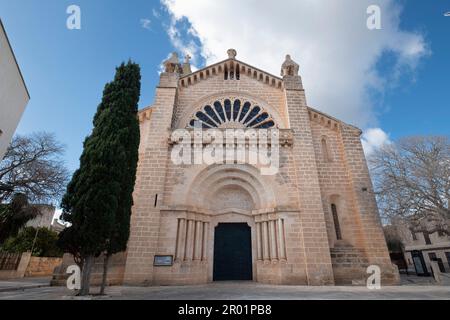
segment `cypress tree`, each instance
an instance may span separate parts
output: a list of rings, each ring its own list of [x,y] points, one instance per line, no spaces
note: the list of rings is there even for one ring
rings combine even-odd
[[[125,115],[123,118],[124,123],[123,132],[121,136],[123,145],[124,159],[122,163],[121,178],[121,190],[119,198],[118,207],[115,213],[114,225],[109,238],[105,252],[103,274],[101,289],[100,294],[104,294],[107,278],[108,266],[109,260],[112,255],[126,250],[130,232],[130,226],[131,208],[133,204],[133,200],[132,196],[135,184],[138,158],[138,152],[140,140],[140,135],[139,122],[137,116],[140,87],[140,70],[138,65],[129,65],[127,72],[129,77],[134,79],[135,88],[134,99],[123,104]]]
[[[75,172],[62,201],[63,219],[72,225],[60,235],[60,244],[63,249],[77,257],[82,267],[82,274],[80,295],[89,295],[90,277],[94,258],[113,248],[125,249],[129,231],[129,214],[131,206],[131,200],[127,196],[130,191],[131,181],[134,185],[137,157],[137,150],[139,142],[139,128],[137,122],[137,109],[140,93],[140,67],[131,61],[117,68],[114,80],[106,85],[103,93],[103,97],[93,121],[94,128],[91,135],[84,141],[84,148],[80,161],[80,168]],[[118,226],[119,220],[124,226]],[[131,173],[133,177],[126,177]]]

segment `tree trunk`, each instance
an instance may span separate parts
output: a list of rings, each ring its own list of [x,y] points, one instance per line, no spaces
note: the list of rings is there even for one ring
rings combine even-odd
[[[94,256],[87,256],[86,258],[85,256],[81,279],[81,289],[78,295],[81,296],[85,296],[89,295],[90,287],[90,278],[93,264],[94,260]]]
[[[105,294],[105,290],[107,279],[108,267],[110,256],[109,254],[105,253],[104,259],[103,270],[102,284],[101,285],[100,295],[104,295]]]

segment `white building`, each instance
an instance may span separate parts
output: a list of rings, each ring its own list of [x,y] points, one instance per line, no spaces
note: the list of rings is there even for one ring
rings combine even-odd
[[[9,145],[28,102],[30,98],[28,91],[7,35],[2,23],[0,19],[0,160],[2,159]]]
[[[441,272],[450,273],[450,236],[443,232],[435,229],[433,222],[426,222],[428,232],[412,232],[407,224],[400,222],[396,223],[398,234],[404,246],[404,254],[407,265],[410,272],[415,272],[419,275],[431,275],[431,261],[436,261]]]
[[[43,205],[34,205],[39,210],[40,214],[36,218],[31,220],[27,222],[26,227],[42,228],[46,228],[53,231],[59,233],[65,229],[66,225],[60,222],[58,218],[60,214],[56,210],[55,206],[42,204]]]
[[[52,227],[53,220],[55,215],[55,207],[50,205],[33,205],[39,210],[40,214],[34,219],[29,221],[26,225],[26,227],[27,227],[42,228],[40,227],[51,229]]]

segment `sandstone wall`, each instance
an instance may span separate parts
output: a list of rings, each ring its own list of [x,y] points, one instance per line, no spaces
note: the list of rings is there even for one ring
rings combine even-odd
[[[31,257],[27,268],[25,272],[25,277],[41,277],[52,276],[55,268],[61,265],[63,258],[55,258],[35,257]]]
[[[266,107],[271,114],[279,120],[277,124],[282,128],[288,128],[289,124],[286,113],[284,91],[280,88],[268,85],[264,82],[245,75],[241,76],[240,80],[224,80],[223,73],[210,76],[204,80],[192,84],[186,87],[180,86],[178,92],[178,98],[177,105],[174,111],[174,116],[172,122],[174,128],[184,128],[196,111],[204,106],[216,97],[224,97],[246,99],[244,98],[257,100],[261,107]]]
[[[132,219],[132,227],[125,272],[125,283],[140,285],[198,284],[212,281],[214,229],[220,222],[245,222],[252,228],[253,273],[255,281],[277,284],[327,285],[337,283],[351,284],[352,277],[358,281],[364,278],[366,265],[376,264],[382,267],[384,284],[396,283],[396,274],[390,262],[379,218],[358,129],[308,108],[300,76],[287,75],[281,80],[243,66],[240,80],[225,80],[219,64],[180,80],[176,74],[163,73],[156,94],[156,98],[150,117],[141,119],[141,132],[142,136]],[[281,148],[281,166],[278,175],[263,177],[253,171],[259,169],[241,165],[204,166],[174,165],[171,160],[172,146],[169,139],[174,129],[185,128],[198,110],[220,98],[248,100],[261,107],[271,114],[280,129],[287,130],[293,141]],[[153,266],[154,255],[174,256],[174,265],[166,267]],[[343,240],[337,239],[331,204],[336,206]],[[225,192],[236,199],[229,211],[221,212],[221,203],[228,199],[219,192]]]
[[[124,274],[126,258],[126,253],[120,253],[115,255],[110,258],[107,281],[107,285],[122,285],[123,283]],[[53,278],[51,284],[55,286],[66,286],[66,282],[69,276],[66,272],[68,267],[76,264],[73,258],[70,254],[65,254],[62,259],[62,262],[54,269]],[[98,257],[100,258],[96,258],[93,267],[91,277],[91,283],[93,286],[100,285],[102,280],[103,270],[103,257]]]

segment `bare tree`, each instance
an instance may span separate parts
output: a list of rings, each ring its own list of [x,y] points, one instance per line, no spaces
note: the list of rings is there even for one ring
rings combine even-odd
[[[8,202],[12,199],[13,195],[18,193],[25,194],[32,203],[41,202],[48,202],[59,200],[66,187],[68,179],[68,172],[61,158],[65,148],[56,140],[53,134],[43,133],[35,133],[29,136],[16,136],[13,140],[0,164],[0,203]]]
[[[396,219],[402,219],[407,220],[412,232],[424,232],[433,233],[437,231],[450,235],[449,225],[450,217],[449,203],[450,199],[450,144],[447,137],[433,136],[425,136],[423,137],[409,137],[402,139],[396,143],[387,145],[376,151],[369,159],[380,211],[383,218],[391,220]]]

